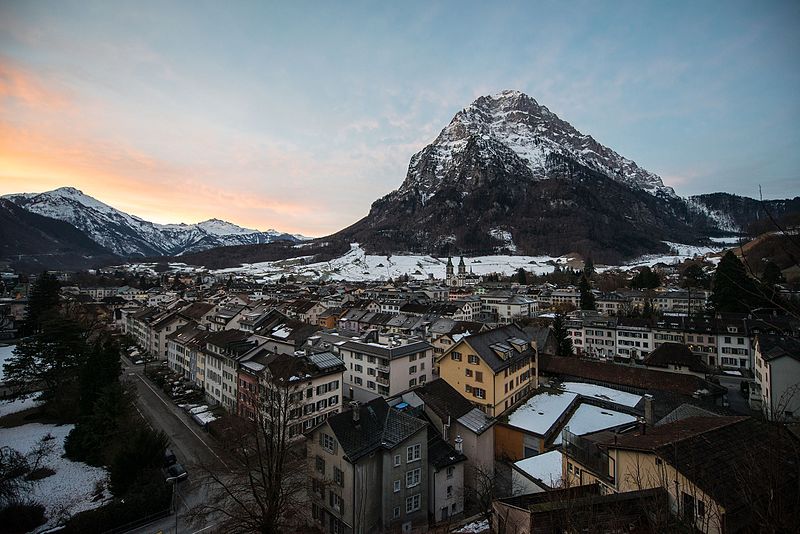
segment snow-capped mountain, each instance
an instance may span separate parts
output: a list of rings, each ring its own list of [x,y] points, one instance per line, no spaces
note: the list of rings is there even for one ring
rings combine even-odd
[[[194,224],[159,224],[147,221],[116,209],[72,187],[62,187],[49,192],[14,194],[3,196],[30,212],[68,222],[83,232],[93,240],[115,253],[124,256],[147,256],[178,255],[223,246],[268,243],[279,240],[298,242],[301,238],[274,230],[261,231],[243,228],[229,222],[213,219]]]
[[[433,142],[412,157],[406,179],[399,191],[415,190],[425,199],[432,195],[443,182],[456,178],[464,172],[465,153],[471,148],[476,148],[481,159],[488,161],[494,160],[507,173],[531,179],[544,179],[548,177],[548,157],[552,155],[564,156],[579,164],[599,172],[621,183],[652,194],[675,198],[673,189],[663,184],[662,179],[594,140],[591,136],[583,134],[530,97],[518,91],[504,91],[496,95],[480,97],[469,106],[458,112]]]

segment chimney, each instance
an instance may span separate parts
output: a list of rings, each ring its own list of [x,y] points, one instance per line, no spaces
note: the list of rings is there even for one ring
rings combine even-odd
[[[655,425],[653,410],[653,396],[649,394],[644,394],[644,417],[647,425]]]
[[[358,425],[360,421],[360,403],[354,400],[348,403],[351,409],[352,417],[354,424]]]
[[[463,453],[463,440],[460,435],[457,435],[454,441],[455,441],[455,450],[459,453]]]
[[[641,417],[640,416],[637,420],[637,425],[640,431],[641,435],[646,435],[647,425],[645,418]]]

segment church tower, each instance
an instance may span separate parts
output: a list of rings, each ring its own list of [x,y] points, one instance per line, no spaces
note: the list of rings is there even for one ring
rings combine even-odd
[[[458,267],[458,273],[459,277],[463,277],[466,273],[466,268],[463,256],[461,256],[460,261]]]

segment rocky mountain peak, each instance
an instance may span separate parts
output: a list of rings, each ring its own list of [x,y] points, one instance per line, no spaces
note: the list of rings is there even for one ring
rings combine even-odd
[[[676,198],[674,191],[663,184],[661,178],[599,143],[589,135],[583,134],[531,97],[519,91],[506,90],[493,95],[479,97],[467,107],[458,112],[433,142],[412,157],[406,179],[400,189],[400,194],[416,193],[424,202],[439,190],[442,184],[464,181],[470,162],[477,162],[493,169],[502,169],[504,174],[524,179],[537,180],[548,178],[548,158],[553,155],[560,156],[597,171],[632,188],[643,190],[653,195]]]

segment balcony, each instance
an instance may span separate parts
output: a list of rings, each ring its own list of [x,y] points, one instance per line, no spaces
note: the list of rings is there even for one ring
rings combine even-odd
[[[384,385],[389,386],[390,384],[388,377],[384,377],[378,376],[376,378],[376,383]]]

